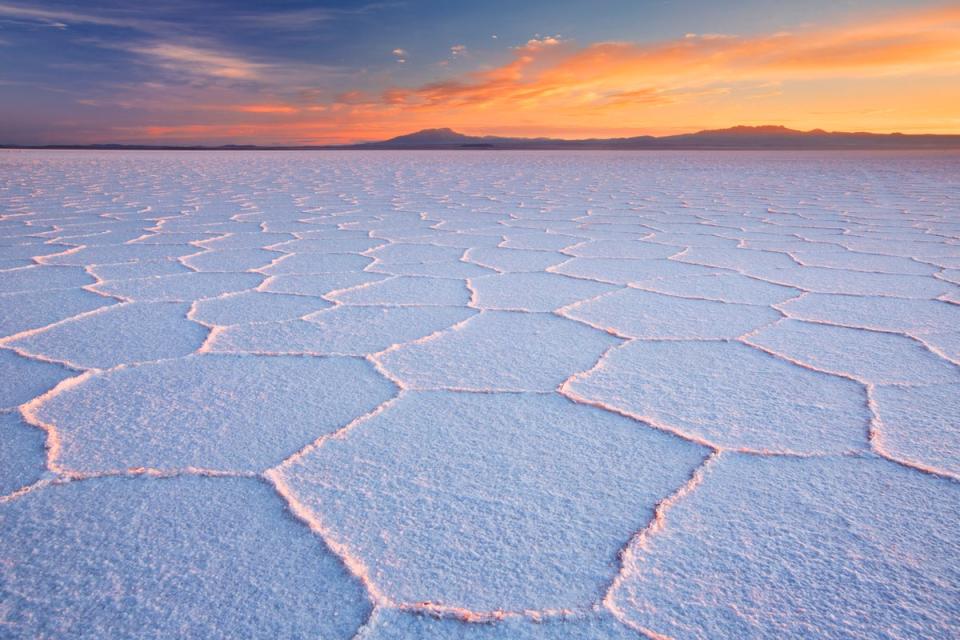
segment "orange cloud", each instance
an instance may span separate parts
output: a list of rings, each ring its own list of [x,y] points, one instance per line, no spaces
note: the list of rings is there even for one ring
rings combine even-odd
[[[144,127],[118,127],[113,130],[119,135],[134,138],[145,138],[155,143],[164,142],[188,144],[203,141],[210,143],[232,143],[238,141],[255,141],[261,144],[348,144],[367,137],[382,139],[393,135],[397,132],[393,125],[378,123],[378,119],[349,118],[291,122],[221,124],[217,123],[198,124],[152,125]]]
[[[233,80],[249,80],[258,78],[266,66],[236,56],[197,47],[171,43],[159,42],[153,44],[131,48],[130,51],[142,55],[159,66],[183,73]]]
[[[649,104],[653,96],[721,83],[757,82],[792,79],[862,78],[875,76],[955,72],[960,71],[960,6],[916,13],[866,25],[775,34],[749,38],[691,34],[681,39],[649,45],[629,43],[599,43],[576,49],[553,38],[545,41],[534,40],[516,50],[514,61],[463,80],[435,82],[407,92],[407,104],[414,106],[475,106],[508,105],[518,108],[558,108],[606,104],[611,96],[620,99],[632,95]]]
[[[425,127],[449,126],[471,133],[583,137],[671,133],[737,124],[780,123],[801,128],[960,132],[960,17],[960,5],[861,19],[853,24],[744,37],[721,34],[691,34],[672,40],[653,43],[605,42],[580,46],[557,37],[537,38],[511,50],[510,60],[494,68],[416,86],[343,91],[330,102],[299,105],[251,103],[233,110],[267,116],[284,116],[284,122],[250,124],[258,141],[345,142],[361,139],[377,139]],[[206,57],[211,73],[233,73],[236,61]],[[206,133],[223,139],[238,133],[238,125],[207,125]],[[154,126],[151,137],[172,133]],[[176,135],[188,135],[190,130],[179,128]]]
[[[288,105],[280,104],[252,104],[250,105],[241,105],[232,107],[231,109],[239,112],[259,114],[294,114],[299,112],[299,109]]]

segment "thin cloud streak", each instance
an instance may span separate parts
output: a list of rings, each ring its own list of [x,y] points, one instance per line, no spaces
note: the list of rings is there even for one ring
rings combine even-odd
[[[83,24],[133,29],[148,32],[155,32],[163,23],[155,21],[137,18],[95,14],[69,10],[40,8],[33,6],[21,4],[0,3],[0,19],[5,18],[34,22],[38,24],[60,28],[65,28],[72,24]]]
[[[258,78],[267,65],[253,62],[240,57],[202,48],[174,43],[157,43],[143,46],[132,46],[126,50],[146,57],[162,67],[185,73],[224,79],[249,80]]]
[[[395,105],[398,90],[405,96],[404,104],[413,107],[480,107],[503,106],[547,108],[590,105],[599,107],[629,95],[647,96],[668,91],[680,91],[711,84],[796,79],[811,80],[827,78],[930,74],[960,71],[960,8],[947,8],[854,27],[775,34],[750,38],[706,36],[695,36],[649,45],[617,42],[599,43],[579,48],[555,38],[533,40],[515,50],[515,58],[505,65],[461,79],[430,83],[411,90],[392,89],[391,103]]]
[[[284,58],[275,51],[266,56],[237,50],[201,36],[163,31],[151,23],[145,39],[95,44],[132,54],[144,70],[156,69],[155,77],[76,96],[108,107],[111,103],[128,111],[123,127],[103,135],[124,135],[124,140],[243,141],[270,143],[326,143],[378,139],[426,127],[449,126],[471,133],[581,137],[670,133],[737,124],[785,124],[801,128],[871,128],[875,130],[960,130],[954,107],[960,100],[960,5],[881,16],[861,15],[854,23],[745,36],[722,33],[690,33],[663,41],[579,43],[559,35],[539,35],[499,52],[508,56],[495,66],[483,66],[491,52],[476,45],[440,44],[439,54],[449,66],[425,59],[419,44],[412,63],[406,48],[385,46],[378,55],[392,69],[340,68]],[[101,20],[95,24],[118,24],[122,19],[25,8],[0,2],[0,16],[26,12],[36,20]],[[447,77],[406,85],[396,79],[434,77],[445,68]],[[318,10],[309,19],[323,22],[327,15]],[[454,75],[450,70],[465,67],[479,70]],[[275,20],[293,20],[282,11]]]

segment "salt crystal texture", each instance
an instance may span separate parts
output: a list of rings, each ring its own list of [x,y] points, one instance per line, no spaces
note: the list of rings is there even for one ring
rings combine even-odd
[[[947,638],[960,627],[960,220],[960,157],[957,153],[609,152],[18,152],[0,153],[0,632],[3,638],[537,639],[706,638]]]

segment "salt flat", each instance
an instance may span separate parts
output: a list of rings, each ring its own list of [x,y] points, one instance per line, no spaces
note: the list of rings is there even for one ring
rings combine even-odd
[[[960,153],[613,152],[50,152],[0,152],[0,636],[7,638],[766,638],[946,638],[960,626]]]

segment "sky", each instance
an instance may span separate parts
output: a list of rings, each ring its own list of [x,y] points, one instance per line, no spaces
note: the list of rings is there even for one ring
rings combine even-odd
[[[352,2],[168,0],[146,3],[116,0],[0,2],[0,144],[150,143],[155,144],[334,144],[381,139],[426,128],[447,127],[469,134],[581,138],[671,134],[738,125],[778,124],[800,129],[921,133],[960,133],[960,4],[914,0],[744,0],[736,3],[711,0],[528,0]]]

